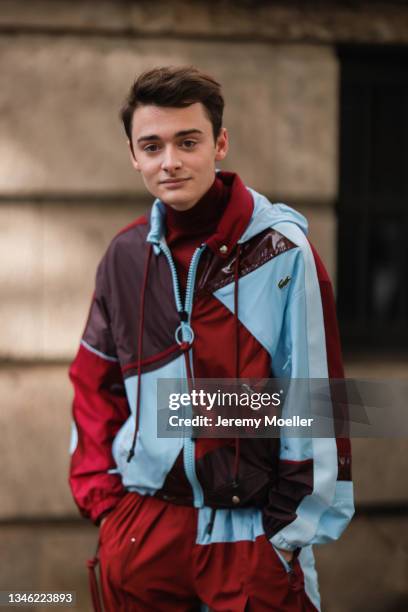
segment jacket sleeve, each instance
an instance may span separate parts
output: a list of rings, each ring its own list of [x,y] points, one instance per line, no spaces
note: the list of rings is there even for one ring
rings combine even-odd
[[[275,547],[290,551],[311,544],[317,544],[337,539],[349,523],[354,512],[351,472],[351,451],[348,437],[336,439],[334,431],[332,437],[295,438],[281,434],[278,481],[276,485],[270,490],[268,504],[263,510],[263,522],[266,535]],[[273,367],[275,376],[292,379],[323,379],[344,377],[333,293],[329,278],[320,259],[300,230],[292,224],[279,224],[278,230],[298,246],[298,252],[291,275],[290,291],[284,317],[279,345]],[[301,397],[296,407],[303,405]],[[329,402],[331,411],[335,403]]]
[[[69,482],[74,499],[82,515],[98,524],[102,516],[113,508],[125,493],[120,474],[114,473],[116,466],[112,454],[112,442],[117,432],[129,415],[129,410],[120,366],[111,332],[104,283],[103,264],[98,269],[95,292],[92,302],[88,319],[78,352],[70,368],[69,374],[74,388],[72,437]]]

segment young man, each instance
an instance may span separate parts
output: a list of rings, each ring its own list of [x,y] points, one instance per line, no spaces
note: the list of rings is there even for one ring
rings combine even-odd
[[[333,297],[329,279],[321,262],[305,237],[307,226],[304,217],[282,204],[271,205],[263,196],[245,187],[236,173],[215,172],[215,164],[228,154],[228,134],[222,125],[223,99],[216,80],[191,67],[164,67],[143,73],[132,87],[122,114],[133,165],[155,199],[151,212],[121,231],[113,240],[99,266],[94,297],[79,351],[69,373],[75,389],[73,413],[75,424],[70,479],[73,495],[82,514],[101,526],[99,544],[102,591],[106,611],[186,612],[191,610],[292,612],[321,609],[311,545],[338,538],[353,514],[349,440],[325,438],[217,439],[163,438],[157,437],[157,380],[161,378],[339,378],[343,376]]]

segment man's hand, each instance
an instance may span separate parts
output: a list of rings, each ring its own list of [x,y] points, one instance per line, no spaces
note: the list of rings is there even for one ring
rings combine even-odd
[[[283,558],[289,563],[291,563],[294,555],[292,551],[287,551],[282,549],[278,549]]]

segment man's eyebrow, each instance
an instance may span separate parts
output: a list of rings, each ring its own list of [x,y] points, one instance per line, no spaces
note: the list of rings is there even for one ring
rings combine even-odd
[[[174,134],[175,137],[180,137],[195,134],[203,134],[202,130],[200,130],[196,128],[191,128],[193,129],[182,130]],[[161,140],[161,139],[158,135],[154,134],[150,135],[143,136],[137,139],[137,143],[154,140]]]
[[[175,134],[176,137],[185,136],[195,133],[202,134],[204,133],[201,130],[194,128],[193,129],[185,130],[180,131]]]

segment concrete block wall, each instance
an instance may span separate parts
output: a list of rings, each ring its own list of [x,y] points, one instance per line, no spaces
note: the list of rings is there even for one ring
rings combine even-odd
[[[215,75],[223,83],[227,102],[225,123],[231,134],[231,153],[222,167],[238,171],[247,184],[269,196],[272,201],[285,201],[307,214],[312,239],[334,278],[336,221],[333,207],[337,196],[338,105],[339,71],[334,45],[338,41],[408,42],[407,9],[359,2],[359,10],[324,2],[317,12],[295,3],[259,3],[251,10],[243,3],[223,3],[215,12],[209,2],[99,2],[97,12],[93,2],[17,2],[0,1],[0,168],[0,288],[0,419],[2,435],[0,488],[0,533],[10,560],[0,570],[0,588],[70,588],[78,590],[81,610],[89,610],[82,560],[92,553],[98,530],[80,522],[67,486],[71,391],[66,368],[74,355],[86,317],[97,263],[115,232],[145,211],[150,202],[138,175],[132,170],[117,112],[133,77],[142,70],[160,64],[193,63]],[[357,518],[341,541],[318,552],[323,597],[330,612],[398,609],[405,596],[403,575],[407,568],[407,543],[400,537],[404,520],[379,513],[373,518]],[[408,492],[400,479],[408,444],[402,440],[356,440],[353,444],[357,503],[376,508],[407,505]],[[407,377],[406,363],[401,360],[362,359],[348,362],[349,376]],[[392,557],[398,560],[397,573],[381,562]]]

